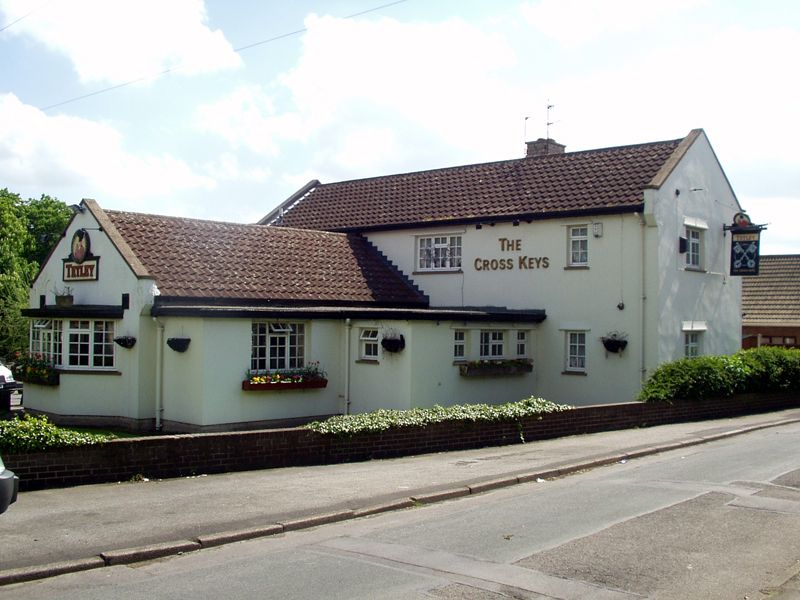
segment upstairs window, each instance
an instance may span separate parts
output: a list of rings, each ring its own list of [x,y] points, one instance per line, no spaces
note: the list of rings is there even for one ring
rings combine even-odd
[[[299,323],[263,322],[253,322],[252,327],[251,364],[251,372],[264,372],[277,370],[298,369],[304,367],[304,356],[305,330],[304,325]]]
[[[685,235],[687,242],[686,246],[685,263],[687,269],[696,270],[703,270],[702,254],[703,243],[703,230],[696,228],[687,226],[685,229]]]
[[[584,225],[572,226],[568,228],[568,266],[573,267],[584,267],[588,266],[588,226]]]
[[[460,234],[451,236],[435,236],[418,238],[418,261],[417,268],[421,271],[449,271],[461,269],[462,242]]]

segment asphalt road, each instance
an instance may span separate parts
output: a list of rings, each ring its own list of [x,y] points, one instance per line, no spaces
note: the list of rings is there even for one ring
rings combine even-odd
[[[182,598],[328,598],[332,599],[427,598],[502,599],[506,598],[677,599],[757,599],[781,597],[776,590],[800,571],[800,424],[795,423],[615,464],[553,480],[532,482],[439,503],[238,543],[149,562],[108,567],[0,588],[0,598],[64,600]]]

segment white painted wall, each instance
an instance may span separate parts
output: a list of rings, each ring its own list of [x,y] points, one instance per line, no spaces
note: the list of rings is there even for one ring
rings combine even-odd
[[[137,337],[137,344],[130,350],[115,345],[115,367],[113,374],[83,373],[75,371],[61,374],[59,387],[49,387],[30,384],[25,385],[24,401],[27,408],[63,415],[119,416],[134,419],[152,418],[154,409],[152,379],[154,364],[151,343],[152,333],[148,315],[152,301],[152,279],[137,279],[91,214],[87,211],[75,216],[30,289],[30,308],[38,308],[40,295],[44,295],[48,306],[55,305],[55,292],[62,292],[67,285],[71,289],[75,304],[120,305],[123,292],[130,294],[130,308],[124,311],[123,318],[115,323],[115,336],[130,335]],[[87,229],[90,236],[92,253],[100,258],[97,281],[63,282],[63,259],[70,255],[70,244],[74,232],[81,228]],[[63,340],[63,352],[67,353],[67,340]]]
[[[545,309],[548,318],[536,329],[536,345],[532,351],[537,367],[534,376],[536,394],[552,400],[576,405],[630,401],[637,395],[643,375],[662,363],[683,356],[682,322],[693,319],[708,322],[703,353],[730,353],[738,350],[740,333],[740,280],[727,275],[730,241],[721,228],[740,209],[704,134],[689,149],[660,190],[645,190],[645,215],[629,214],[512,223],[454,228],[448,227],[369,233],[369,239],[428,295],[432,306],[491,306],[518,309]],[[462,269],[456,273],[420,273],[415,271],[416,237],[460,233],[462,237]],[[707,221],[705,273],[687,272],[677,248],[685,217]],[[585,376],[564,374],[565,330],[587,330],[587,371]],[[568,226],[584,224],[589,227],[589,269],[572,269],[567,266]],[[445,385],[446,371],[431,373],[431,383],[414,384],[421,390],[413,396],[416,401],[445,387],[469,397],[452,378]],[[629,345],[623,354],[607,354],[599,338],[612,331],[627,332]],[[507,269],[486,270],[484,260],[493,260]],[[594,224],[602,225],[602,235],[593,236]],[[470,389],[481,390],[482,382],[470,382]],[[527,269],[530,256],[540,268]],[[438,342],[429,338],[425,347],[433,348]]]
[[[192,339],[186,353],[175,352],[164,344],[164,409],[163,418],[166,422],[204,426],[333,414],[342,411],[339,340],[343,330],[342,321],[291,321],[305,323],[305,349],[307,362],[318,362],[328,376],[328,387],[319,389],[291,390],[276,388],[269,390],[242,390],[242,383],[248,376],[251,354],[251,320],[245,319],[162,317],[161,321],[165,324],[165,339],[172,337],[188,337]]]
[[[476,323],[419,321],[413,323],[413,344],[406,348],[412,360],[411,398],[410,404],[417,407],[446,406],[454,404],[503,403],[537,395],[536,382],[539,366],[534,364],[534,373],[521,375],[497,377],[465,377],[460,374],[459,367],[453,358],[453,330],[458,329],[467,330],[467,360],[478,360],[480,329],[497,329],[509,332],[523,329],[529,331],[529,347],[533,347],[531,341],[537,326],[529,323]]]
[[[514,309],[546,309],[547,319],[537,327],[531,353],[536,363],[534,375],[528,376],[534,383],[516,381],[516,377],[479,381],[449,376],[450,383],[431,387],[451,388],[469,401],[490,401],[486,398],[502,390],[502,401],[517,399],[534,393],[559,402],[582,404],[631,400],[638,389],[640,366],[635,353],[641,327],[641,224],[637,215],[628,214],[579,219],[558,219],[519,224],[502,223],[477,229],[473,224],[462,232],[462,270],[458,273],[431,273],[409,275],[429,295],[432,306],[493,306]],[[602,224],[602,237],[589,237],[589,269],[567,269],[567,226],[585,224],[591,229],[594,223]],[[587,353],[588,367],[586,376],[562,375],[565,356],[565,329],[587,328]],[[394,261],[393,252],[405,244],[405,251],[400,253],[408,269],[416,235],[438,234],[439,230],[370,233],[370,240]],[[624,354],[607,357],[599,338],[612,330],[628,332],[630,345]],[[486,270],[484,260],[500,262],[509,269]],[[451,356],[452,336],[443,336],[438,345],[448,347],[447,353]],[[422,399],[425,394],[417,393],[414,398]],[[430,347],[435,343],[431,339],[425,346]],[[458,371],[450,364],[449,371]],[[617,308],[622,301],[624,310]]]
[[[661,363],[681,358],[684,352],[682,326],[683,321],[703,321],[709,329],[703,334],[703,354],[728,354],[739,350],[741,342],[741,278],[729,276],[730,248],[730,234],[723,231],[723,226],[731,224],[735,213],[741,210],[705,136],[701,134],[646,208],[652,214],[660,234],[657,242],[658,270],[657,288],[658,306],[657,361]],[[678,253],[678,237],[684,235],[685,219],[706,223],[708,227],[703,236],[704,272],[699,272],[685,269],[685,255]]]

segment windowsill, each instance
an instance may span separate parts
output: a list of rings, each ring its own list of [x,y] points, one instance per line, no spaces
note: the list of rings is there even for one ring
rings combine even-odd
[[[569,265],[564,267],[564,270],[589,270],[589,266],[587,265]]]
[[[468,362],[466,358],[462,359],[454,359],[452,364],[455,365],[460,365],[465,364]]]
[[[361,358],[355,361],[356,363],[361,364],[375,364],[375,365],[379,364],[379,359]]]
[[[463,273],[463,269],[443,269],[441,270],[416,270],[412,272],[412,275],[433,275],[452,274],[456,274]]]
[[[561,372],[562,375],[577,376],[587,376],[587,372],[585,371],[572,371],[566,370]]]
[[[697,267],[693,267],[685,266],[683,270],[687,272],[704,273],[708,272],[703,268]]]
[[[64,368],[57,368],[56,371],[60,374],[78,374],[101,375],[108,375],[121,376],[122,372],[115,370],[83,368],[75,368],[68,367]]]

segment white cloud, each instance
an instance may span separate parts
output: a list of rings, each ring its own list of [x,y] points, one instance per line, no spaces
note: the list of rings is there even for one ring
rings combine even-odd
[[[270,175],[269,169],[257,167],[253,168],[243,168],[238,158],[234,153],[226,152],[217,157],[216,161],[207,163],[204,168],[205,172],[218,181],[256,182],[259,183],[266,181]]]
[[[65,116],[49,116],[38,109],[24,104],[13,94],[0,95],[0,179],[11,189],[37,189],[49,194],[55,189],[72,189],[80,197],[95,195],[102,197],[137,199],[164,197],[181,190],[213,189],[216,184],[214,179],[196,173],[183,161],[165,153],[136,156],[125,151],[121,134],[109,125],[75,117]]]
[[[524,2],[520,7],[521,14],[528,23],[547,36],[555,39],[565,46],[574,46],[589,42],[601,37],[634,31],[689,8],[705,3],[703,0],[541,0],[537,2]]]
[[[277,156],[280,150],[279,140],[294,139],[302,136],[304,128],[297,114],[292,113],[277,115],[272,98],[256,85],[244,85],[216,102],[201,106],[197,109],[194,120],[195,126],[199,131],[216,134],[224,139],[234,148],[243,147],[253,152],[267,156]]]
[[[560,122],[554,127],[554,137],[572,149],[597,147],[679,137],[695,127],[704,127],[726,170],[742,165],[775,162],[800,165],[800,157],[793,147],[800,136],[800,124],[796,117],[796,107],[784,99],[800,97],[800,81],[786,76],[787,58],[800,55],[800,32],[787,29],[752,31],[736,28],[710,34],[702,39],[683,40],[680,46],[635,56],[622,63],[596,70],[589,75],[554,82],[549,91],[559,111]]]
[[[761,235],[761,254],[795,254],[799,252],[798,248],[796,223],[800,222],[800,197],[746,197],[740,199],[742,205],[748,210],[748,214],[756,224],[767,224],[767,228]]]
[[[400,23],[391,19],[355,20],[313,16],[307,17],[302,53],[295,67],[275,81],[270,93],[254,86],[241,87],[214,104],[204,106],[197,110],[196,123],[201,130],[219,135],[236,148],[243,147],[266,156],[278,156],[287,142],[307,143],[304,167],[312,166],[319,177],[351,177],[426,166],[446,154],[468,156],[471,148],[480,147],[487,160],[506,150],[508,135],[520,139],[524,111],[515,104],[521,98],[501,77],[516,63],[516,56],[505,40],[457,19],[435,24]]]
[[[113,2],[106,0],[71,0],[67,2],[48,2],[8,30],[6,34],[27,35],[70,59],[82,82],[101,81],[117,84],[143,77],[152,77],[167,69],[180,67],[176,72],[188,75],[238,67],[242,60],[219,30],[211,30],[206,26],[207,16],[202,0],[144,0]],[[27,0],[0,0],[0,7],[10,22],[29,13],[32,7]]]

